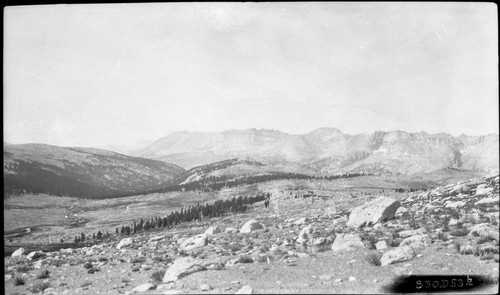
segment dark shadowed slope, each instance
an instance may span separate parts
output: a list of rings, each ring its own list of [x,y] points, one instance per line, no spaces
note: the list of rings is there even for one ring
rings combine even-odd
[[[24,192],[96,198],[110,196],[119,193],[137,191],[165,186],[175,176],[185,171],[184,169],[175,165],[153,160],[127,156],[109,151],[90,148],[82,148],[60,147],[42,144],[23,144],[19,145],[4,145],[4,193],[17,193]]]

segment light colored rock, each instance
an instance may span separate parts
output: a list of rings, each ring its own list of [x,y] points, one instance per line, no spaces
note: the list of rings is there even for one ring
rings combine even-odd
[[[256,230],[264,229],[264,228],[257,220],[253,219],[248,221],[241,227],[240,232],[241,233],[248,233],[252,232]]]
[[[498,195],[494,196],[488,198],[485,198],[480,200],[475,203],[476,206],[486,206],[499,205],[500,201],[500,196]]]
[[[122,249],[123,247],[127,247],[133,244],[134,242],[133,238],[126,238],[122,239],[116,247],[116,249]]]
[[[212,286],[211,286],[208,284],[201,284],[200,286],[200,290],[203,291],[208,291],[213,289]]]
[[[352,276],[350,276],[349,279],[349,281],[354,282],[352,281],[356,281],[356,278]]]
[[[247,285],[245,285],[239,289],[235,294],[254,294],[254,293],[253,289],[249,286]]]
[[[164,239],[164,236],[155,236],[151,237],[148,241],[148,243],[154,242]]]
[[[302,225],[309,222],[310,221],[309,218],[305,217],[297,219],[294,223],[296,225]]]
[[[476,196],[486,195],[490,194],[493,190],[493,188],[491,187],[487,187],[486,183],[481,185],[477,186],[476,191]]]
[[[39,260],[33,263],[33,267],[36,269],[40,269],[42,266],[43,260]]]
[[[402,246],[395,248],[384,253],[380,260],[381,262],[381,266],[385,266],[387,265],[410,260],[414,258],[416,253],[414,251],[410,246]]]
[[[404,215],[408,214],[408,209],[402,206],[400,206],[396,211],[395,215],[396,217],[400,217]]]
[[[366,203],[353,209],[349,217],[349,220],[346,225],[352,228],[358,228],[364,226],[368,226],[373,225],[377,223],[386,221],[394,217],[396,212],[400,205],[400,202],[396,200],[382,196]]]
[[[208,228],[204,233],[206,235],[214,235],[222,232],[219,226],[212,226]]]
[[[379,241],[375,244],[375,248],[378,250],[384,250],[388,248],[386,241],[382,240],[383,241]]]
[[[188,238],[182,242],[179,246],[182,249],[187,251],[193,249],[197,248],[202,247],[208,244],[208,236],[205,234],[200,234]]]
[[[428,231],[423,227],[421,227],[421,228],[413,230],[408,230],[402,231],[398,233],[401,238],[406,238],[411,236],[424,234]]]
[[[163,283],[168,283],[173,282],[181,278],[189,275],[196,272],[205,270],[206,269],[203,265],[203,260],[197,259],[190,257],[183,257],[174,261],[172,265],[167,269],[163,278]]]
[[[392,271],[392,273],[396,276],[402,276],[407,275],[408,270],[406,268],[402,267],[395,267]]]
[[[307,242],[309,238],[313,237],[311,236],[314,231],[314,228],[310,225],[305,227],[304,227],[299,234],[297,239],[297,243],[303,244]]]
[[[327,239],[323,237],[318,237],[313,240],[313,245],[320,246],[318,245],[323,245],[327,243]]]
[[[11,257],[22,257],[23,254],[24,256],[25,250],[25,249],[21,247],[21,248],[18,249],[11,254]]]
[[[346,216],[342,216],[342,217],[335,219],[332,221],[333,225],[338,225],[343,224],[347,222],[348,222],[349,218]]]
[[[457,219],[451,218],[448,224],[450,226],[452,226],[458,224],[459,220]]]
[[[431,238],[426,234],[422,234],[418,235],[415,235],[407,238],[403,240],[399,246],[399,247],[408,246],[409,246],[415,249],[422,249],[429,245],[431,242]]]
[[[461,208],[467,204],[463,201],[454,201],[456,202],[451,201],[447,201],[445,204],[445,208]]]
[[[337,235],[331,248],[333,252],[339,252],[352,251],[356,249],[356,248],[360,248],[364,247],[364,245],[362,241],[360,236],[357,234],[341,234]]]
[[[35,256],[37,256],[42,257],[47,255],[45,254],[41,251],[32,251],[34,252],[30,252],[26,257],[29,261],[33,260]]]
[[[139,285],[132,289],[132,293],[142,293],[154,288],[155,286],[154,284],[150,283],[146,283]]]
[[[334,282],[335,284],[339,284],[343,281],[342,278],[337,278],[339,279],[335,279]]]

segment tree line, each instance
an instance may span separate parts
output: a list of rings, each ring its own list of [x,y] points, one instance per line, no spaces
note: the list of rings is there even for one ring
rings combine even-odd
[[[128,236],[129,235],[161,228],[171,228],[181,223],[196,221],[200,221],[206,218],[218,217],[222,217],[226,214],[230,213],[235,214],[245,212],[250,204],[262,201],[265,201],[266,208],[268,207],[271,194],[262,192],[252,196],[239,196],[224,200],[217,200],[211,203],[206,203],[203,205],[198,204],[177,210],[170,213],[164,217],[155,216],[147,220],[134,221],[129,225],[124,225],[120,228],[115,228],[115,236]],[[74,236],[74,244],[91,240],[89,239],[99,240],[110,237],[109,231],[104,232],[98,231],[99,232],[87,235],[83,233],[79,236]]]

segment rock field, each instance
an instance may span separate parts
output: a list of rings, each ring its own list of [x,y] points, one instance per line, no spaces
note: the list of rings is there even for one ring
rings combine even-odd
[[[125,238],[117,237],[94,246],[46,253],[40,252],[26,253],[22,248],[4,258],[5,294],[131,294],[135,293],[150,294],[213,293],[240,294],[265,293],[382,293],[383,287],[397,276],[411,274],[477,274],[490,276],[493,282],[489,291],[498,289],[499,253],[499,175],[453,183],[424,191],[402,194],[398,197],[364,194],[357,197],[358,205],[350,208],[343,206],[344,199],[333,196],[330,200],[317,200],[312,205],[310,199],[289,199],[287,192],[273,191],[269,210],[264,208],[263,202],[254,204],[246,213],[194,222],[171,229],[158,230]]]

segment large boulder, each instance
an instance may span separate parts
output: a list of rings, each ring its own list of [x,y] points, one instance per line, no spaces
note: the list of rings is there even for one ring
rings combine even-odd
[[[361,237],[357,234],[338,234],[335,239],[334,242],[331,247],[332,251],[337,252],[343,252],[352,251],[356,249],[356,248],[360,248],[364,247],[364,243],[362,242]]]
[[[196,248],[202,247],[208,244],[208,236],[205,234],[200,234],[191,237],[183,241],[179,246],[182,249],[187,251]]]
[[[116,247],[118,249],[132,245],[134,241],[133,238],[125,238],[123,239],[122,239]]]
[[[163,283],[168,283],[173,282],[183,277],[187,276],[191,274],[199,271],[206,270],[203,264],[202,260],[189,257],[183,257],[174,261],[172,265],[167,269],[163,278]]]
[[[240,232],[241,233],[249,233],[256,230],[263,229],[265,228],[257,221],[253,219],[248,221],[241,227]]]
[[[416,255],[415,251],[409,246],[402,246],[395,248],[384,253],[380,260],[381,264],[381,266],[385,266],[391,264],[399,262],[407,261],[413,259]]]
[[[400,206],[400,202],[396,200],[382,196],[366,203],[353,209],[349,217],[349,220],[346,225],[352,228],[356,228],[373,225],[377,223],[386,221],[394,217],[397,210]]]
[[[12,253],[11,257],[22,257],[23,254],[24,256],[25,250],[25,249],[21,247],[22,248],[19,248],[15,251]]]

